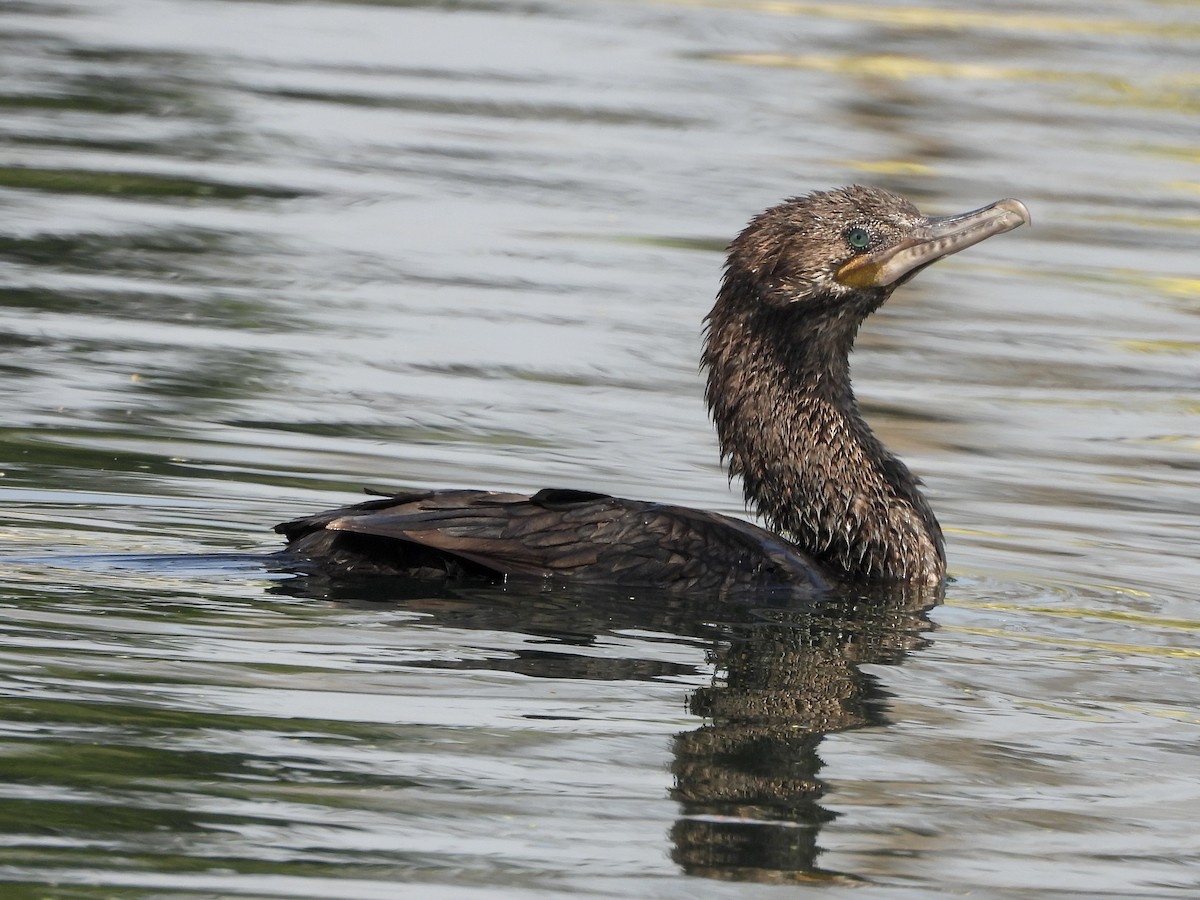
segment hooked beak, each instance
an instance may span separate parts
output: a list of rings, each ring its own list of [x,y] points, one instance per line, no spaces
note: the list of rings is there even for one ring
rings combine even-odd
[[[911,234],[895,244],[855,257],[841,266],[836,273],[836,280],[846,286],[858,288],[896,286],[929,264],[974,245],[992,236],[1010,231],[1032,221],[1025,203],[1015,199],[1004,199],[980,209],[952,216],[926,218]]]

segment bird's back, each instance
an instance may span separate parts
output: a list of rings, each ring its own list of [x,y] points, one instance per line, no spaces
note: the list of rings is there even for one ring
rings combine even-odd
[[[788,542],[752,524],[710,512],[650,502],[633,501],[585,491],[548,489],[531,496],[473,490],[451,490],[395,494],[287,522],[276,527],[289,541],[286,553],[316,561],[321,569],[335,575],[388,575],[478,577],[494,580],[508,576],[569,577],[577,581],[686,590],[729,591],[776,589],[814,593],[829,587],[815,564]]]

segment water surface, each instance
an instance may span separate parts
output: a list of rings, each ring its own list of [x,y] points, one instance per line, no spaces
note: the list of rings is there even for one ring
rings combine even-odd
[[[792,896],[801,885],[855,897],[997,896],[1188,897],[1200,890],[1197,611],[1200,156],[1200,10],[1183,2],[1052,3],[986,12],[971,4],[679,2],[259,3],[212,0],[87,0],[0,5],[0,501],[0,875],[9,896],[529,897],[572,894],[640,897]],[[370,592],[300,585],[245,559],[277,547],[272,523],[351,500],[362,486],[583,487],[745,514],[720,467],[696,372],[700,325],[720,278],[721,248],[755,212],[785,196],[857,180],[900,190],[936,214],[1016,195],[1032,208],[1034,224],[925,271],[864,328],[854,362],[858,394],[878,431],[923,477],[947,534],[953,579],[943,604],[734,608],[708,599],[528,589]]]

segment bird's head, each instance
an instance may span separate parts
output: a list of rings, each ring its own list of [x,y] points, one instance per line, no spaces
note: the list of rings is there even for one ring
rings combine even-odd
[[[755,303],[781,309],[786,307],[823,317],[832,313],[857,322],[883,303],[895,288],[933,262],[1030,221],[1027,207],[1017,199],[1004,199],[975,211],[944,217],[924,216],[911,202],[887,190],[856,185],[793,198],[758,215],[731,245],[724,291],[735,304]]]

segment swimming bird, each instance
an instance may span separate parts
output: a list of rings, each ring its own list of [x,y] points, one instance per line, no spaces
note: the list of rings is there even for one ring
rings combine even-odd
[[[472,490],[439,490],[398,493],[283,523],[275,528],[289,540],[285,552],[335,576],[366,574],[455,577],[561,576],[580,581],[718,591],[770,588],[820,590],[839,585],[939,585],[946,569],[942,531],[913,473],[884,447],[861,415],[851,384],[849,358],[860,325],[902,284],[939,259],[1031,221],[1025,204],[1008,198],[967,213],[942,217],[924,216],[909,200],[887,190],[856,185],[788,199],[756,216],[730,245],[723,280],[706,324],[702,361],[707,379],[705,395],[730,475],[741,479],[746,500],[772,530],[717,513],[578,490],[547,489],[531,495]]]

